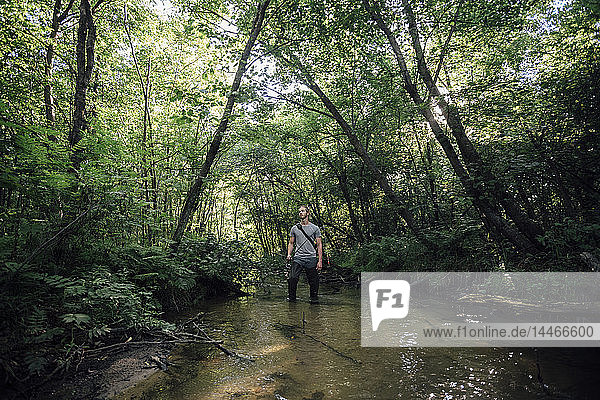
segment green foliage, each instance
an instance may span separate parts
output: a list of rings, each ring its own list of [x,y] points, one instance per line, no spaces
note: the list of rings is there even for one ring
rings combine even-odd
[[[434,240],[437,246],[436,250],[432,251],[410,236],[385,236],[369,242],[338,256],[333,262],[341,267],[350,269],[355,272],[428,271],[488,271],[498,269],[498,257],[493,254],[493,249],[486,244],[479,232],[479,227],[458,225],[454,230],[440,230],[434,233]]]
[[[243,256],[241,244],[233,242],[221,243],[210,237],[202,239],[186,239],[176,255],[160,248],[134,245],[116,249],[110,249],[86,243],[87,250],[80,252],[77,268],[62,269],[55,265],[43,267],[7,262],[0,269],[0,311],[4,316],[0,328],[4,332],[11,332],[0,339],[0,353],[26,367],[29,374],[40,374],[53,362],[67,362],[74,350],[112,341],[116,335],[113,331],[137,332],[156,328],[171,329],[172,325],[161,319],[162,309],[187,307],[197,304],[208,296],[226,296],[248,286],[256,278],[251,261]],[[18,368],[12,368],[9,373],[5,364],[5,372],[15,375],[24,373]],[[51,269],[60,273],[49,273]]]
[[[600,221],[592,222],[588,222],[580,221],[569,218],[565,218],[562,222],[556,222],[552,228],[546,231],[545,235],[540,238],[540,241],[551,250],[555,258],[562,261],[560,264],[560,269],[573,270],[577,270],[582,267],[580,260],[578,260],[580,254],[583,252],[597,253],[600,246]]]
[[[497,237],[489,236],[473,203],[403,85],[398,66],[384,37],[359,0],[272,2],[265,27],[254,50],[215,166],[204,182],[202,196],[187,236],[174,255],[166,250],[186,194],[198,171],[220,117],[230,83],[229,68],[236,63],[253,18],[254,5],[238,1],[173,2],[176,11],[159,12],[151,2],[128,1],[127,37],[121,3],[103,2],[94,15],[98,33],[94,72],[86,95],[88,127],[74,150],[68,142],[72,119],[75,60],[75,15],[50,39],[53,2],[16,0],[0,6],[0,315],[0,367],[11,377],[41,374],[84,348],[117,339],[120,333],[170,326],[160,318],[164,311],[193,305],[210,296],[249,291],[271,278],[282,281],[289,228],[296,221],[298,204],[310,204],[312,221],[320,226],[333,263],[354,272],[410,270],[491,270],[504,265],[508,268],[563,270],[581,269],[580,252],[598,255],[600,172],[598,156],[600,117],[600,70],[597,1],[546,2],[520,1],[411,1],[422,37],[427,39],[424,57],[443,92],[460,116],[469,137],[494,177],[486,185],[505,184],[517,207],[542,226],[546,254],[526,259]],[[374,163],[413,216],[417,227],[438,246],[433,252],[414,237],[369,170],[316,95],[301,83],[303,76],[287,60],[298,58],[350,125]],[[411,73],[416,70],[415,56],[399,2],[377,1],[399,42]],[[44,85],[51,85],[57,120],[45,118]],[[55,49],[53,65],[46,71],[46,54],[51,43]],[[415,78],[419,94],[426,99],[430,92]],[[81,165],[74,169],[74,151],[81,157]]]
[[[97,328],[121,325],[133,329],[149,328],[160,324],[156,318],[156,302],[152,300],[152,293],[129,282],[126,272],[113,273],[106,267],[95,265],[80,278],[73,280],[71,284],[64,289],[63,294],[64,309],[69,312],[61,317],[63,321],[73,323],[78,329],[88,328],[88,323],[92,322],[89,315],[93,315],[93,326]]]
[[[345,268],[350,268],[356,272],[376,272],[397,271],[405,269],[405,244],[401,238],[395,237],[383,237],[379,240],[365,244],[352,253],[342,262],[341,266]]]
[[[204,284],[199,286],[204,290],[203,296],[224,296],[231,292],[238,292],[252,283],[253,278],[254,262],[248,255],[249,251],[244,244],[234,241],[220,242],[211,236],[206,236],[199,239],[186,238],[180,245],[177,256],[181,259],[181,263],[198,276],[198,280]]]
[[[70,314],[65,314],[60,317],[64,323],[69,324],[69,323],[73,323],[77,328],[81,329],[83,324],[89,323],[90,319],[89,315],[85,314],[76,314],[68,313]]]

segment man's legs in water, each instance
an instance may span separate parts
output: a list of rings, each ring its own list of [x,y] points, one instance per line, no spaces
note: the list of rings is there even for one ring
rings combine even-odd
[[[288,301],[296,301],[296,296],[297,286],[300,274],[303,268],[299,264],[294,261],[291,262],[288,278]]]
[[[313,303],[318,302],[319,277],[318,271],[314,268],[306,268],[307,277],[310,288],[310,302]]]

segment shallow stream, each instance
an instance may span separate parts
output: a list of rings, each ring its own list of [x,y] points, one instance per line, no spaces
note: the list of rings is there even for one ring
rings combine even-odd
[[[307,302],[286,303],[282,291],[239,299],[206,303],[200,311],[206,312],[203,323],[211,337],[223,341],[223,345],[243,357],[229,357],[217,349],[206,345],[186,345],[176,350],[170,360],[172,364],[167,372],[159,372],[118,397],[125,399],[423,399],[596,399],[597,376],[600,371],[600,352],[593,349],[471,348],[360,348],[360,294],[357,288],[328,293],[326,288],[320,305],[312,305]],[[308,292],[308,288],[300,285],[298,293]]]

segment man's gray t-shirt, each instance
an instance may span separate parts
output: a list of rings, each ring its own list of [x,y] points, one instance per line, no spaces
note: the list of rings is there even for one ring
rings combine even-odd
[[[290,237],[295,237],[295,247],[294,260],[300,259],[305,260],[317,257],[316,251],[306,237],[298,227],[296,224],[290,229]],[[304,231],[316,246],[316,238],[322,237],[319,227],[309,222],[307,225],[301,225]]]

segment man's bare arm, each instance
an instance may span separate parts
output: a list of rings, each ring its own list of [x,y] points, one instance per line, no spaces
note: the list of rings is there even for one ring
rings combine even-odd
[[[317,270],[321,270],[322,269],[323,249],[322,245],[322,241],[321,237],[317,237],[316,240],[318,256]]]
[[[289,243],[288,241],[287,256],[287,260],[291,260],[292,258],[292,254],[294,246],[295,238],[294,236],[290,236]]]

